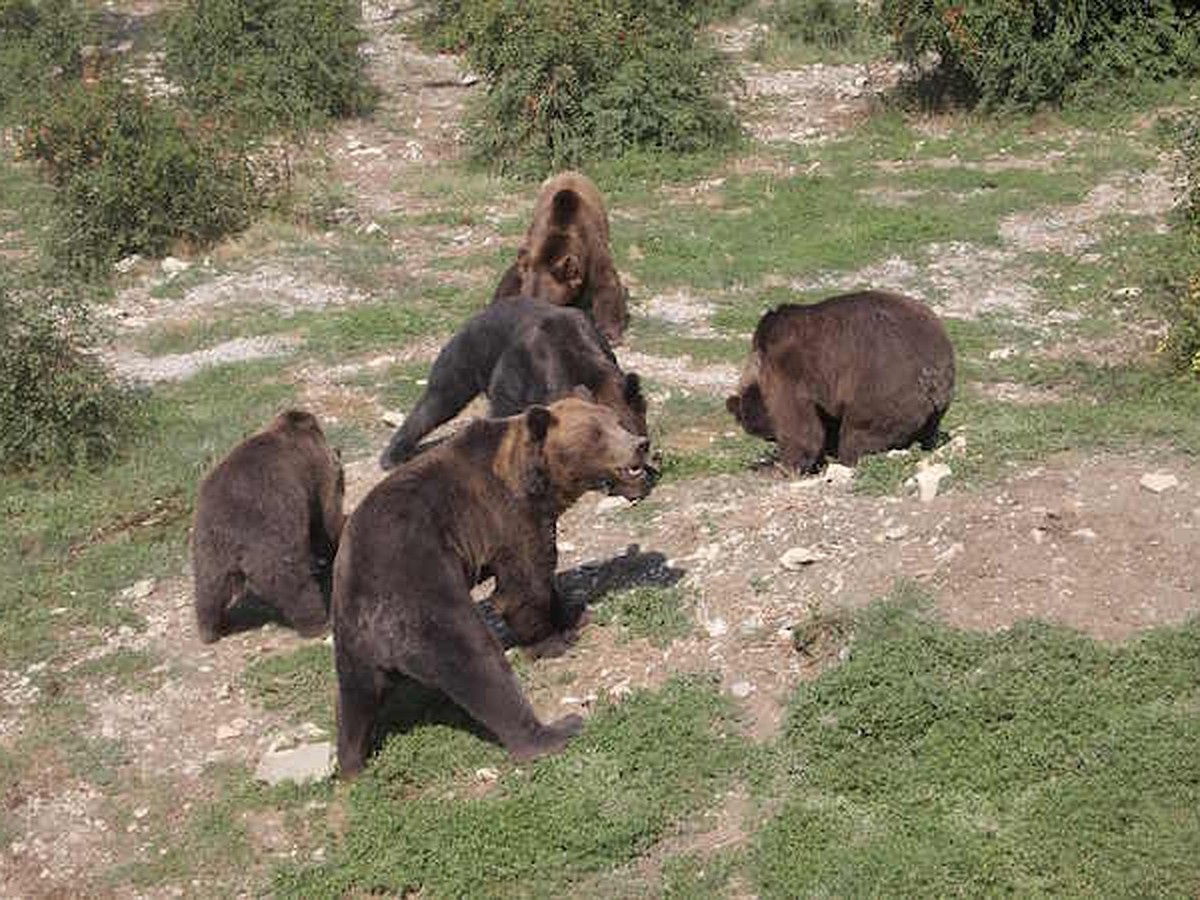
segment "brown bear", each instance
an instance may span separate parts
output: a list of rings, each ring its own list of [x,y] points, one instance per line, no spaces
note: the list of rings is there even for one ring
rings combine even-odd
[[[487,392],[492,416],[512,416],[533,405],[548,403],[571,394],[578,386],[586,387],[596,401],[615,410],[624,428],[646,436],[645,403],[636,373],[623,374],[607,342],[586,315],[575,309],[559,307],[520,296],[488,307],[469,320],[440,352],[431,369],[425,390],[380,457],[381,466],[386,470],[413,456],[422,437],[460,412],[478,393]]]
[[[337,678],[338,763],[342,776],[356,775],[371,750],[383,696],[390,683],[411,679],[442,692],[492,732],[516,758],[523,759],[557,751],[581,728],[581,719],[572,715],[545,726],[524,697],[500,643],[471,597],[471,588],[490,572],[497,580],[492,602],[519,643],[530,646],[576,625],[581,611],[570,607],[555,589],[557,517],[588,490],[602,488],[631,499],[643,498],[651,489],[654,474],[647,463],[648,440],[623,428],[612,409],[572,396],[546,407],[536,405],[517,417],[476,420],[460,433],[391,473],[364,498],[348,521],[335,563],[332,602]]]
[[[599,329],[613,345],[619,344],[628,322],[627,293],[617,273],[611,251],[608,216],[600,193],[593,182],[581,173],[569,171],[558,174],[545,183],[536,203],[532,222],[518,250],[517,260],[504,275],[493,296],[493,302],[515,296],[527,296],[562,306],[575,306],[590,312]]]
[[[754,332],[751,355],[742,377],[738,394],[727,399],[727,408],[748,433],[779,443],[782,463],[801,471],[812,471],[829,455],[851,466],[864,454],[905,447],[917,440],[928,450],[936,443],[940,421],[951,401],[955,376],[954,350],[940,320],[923,303],[891,292],[869,291],[834,297],[809,306],[783,305],[763,315]]]
[[[248,594],[269,605],[300,633],[308,637],[323,632],[329,617],[320,579],[331,567],[343,525],[344,475],[338,452],[330,448],[316,418],[308,412],[291,410],[278,415],[268,427],[236,447],[205,477],[198,491],[192,539],[196,615],[200,637],[207,644],[227,632],[229,608]]]

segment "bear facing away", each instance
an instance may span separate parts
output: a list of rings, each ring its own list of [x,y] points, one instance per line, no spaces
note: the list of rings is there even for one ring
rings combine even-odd
[[[527,296],[562,306],[575,306],[589,311],[598,328],[613,345],[619,344],[628,322],[627,292],[621,282],[612,257],[608,217],[600,192],[592,181],[579,172],[567,171],[554,176],[545,183],[536,203],[531,224],[518,250],[517,260],[504,275],[493,297],[493,302],[515,296]]]
[[[637,373],[623,373],[606,341],[583,312],[522,297],[491,305],[469,320],[440,352],[431,369],[426,388],[380,457],[381,466],[387,470],[413,456],[422,437],[460,412],[478,393],[487,393],[492,417],[512,416],[533,405],[548,403],[571,394],[578,386],[586,387],[596,401],[615,410],[623,427],[640,435],[646,435],[645,406]]]
[[[940,320],[920,301],[880,290],[841,295],[809,306],[783,305],[765,314],[755,328],[750,359],[745,367],[737,395],[729,397],[726,406],[748,433],[778,442],[782,463],[801,471],[812,471],[829,455],[850,466],[864,454],[905,447],[917,440],[928,450],[937,440],[939,423],[951,401],[955,375],[954,350]]]
[[[229,608],[248,594],[270,605],[305,637],[321,633],[329,619],[320,574],[332,565],[343,523],[344,476],[338,452],[330,448],[316,418],[307,412],[292,409],[277,416],[267,428],[238,445],[205,477],[198,490],[192,538],[196,614],[200,638],[207,643],[217,640],[227,629]]]
[[[409,678],[442,692],[492,732],[515,757],[523,759],[557,751],[582,727],[577,715],[546,725],[540,722],[523,694],[498,640],[471,598],[470,589],[487,573],[497,577],[492,602],[520,644],[531,645],[575,625],[580,617],[555,593],[556,518],[588,489],[603,488],[635,500],[649,493],[653,480],[646,459],[648,440],[623,429],[612,409],[572,397],[507,419],[482,419],[390,474],[367,495],[348,520],[335,565],[332,603],[337,677],[338,763],[343,777],[356,775],[373,747],[378,714],[386,687]]]

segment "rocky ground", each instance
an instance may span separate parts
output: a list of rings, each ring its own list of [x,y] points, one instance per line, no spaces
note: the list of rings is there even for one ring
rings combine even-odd
[[[587,627],[567,654],[528,666],[527,684],[540,714],[587,711],[602,693],[614,697],[681,672],[717,671],[724,687],[746,710],[754,737],[774,735],[791,688],[854,650],[837,617],[886,594],[899,579],[923,585],[946,622],[991,631],[1031,617],[1068,626],[1107,641],[1122,641],[1150,627],[1178,623],[1200,608],[1200,465],[1161,446],[1137,452],[1069,452],[1010,467],[982,485],[962,484],[954,475],[985,448],[967,424],[924,466],[944,466],[945,479],[921,497],[916,483],[881,498],[854,491],[854,472],[835,466],[821,476],[791,478],[771,468],[663,483],[649,500],[635,507],[590,495],[566,516],[560,531],[561,566],[572,588],[595,594],[601,585],[677,585],[696,626],[662,648],[647,640],[622,641],[616,628]],[[147,623],[73,635],[79,654],[0,673],[0,742],[11,743],[32,726],[28,713],[59,676],[116,656],[148,654],[155,664],[133,682],[110,673],[93,679],[78,714],[95,722],[95,738],[124,750],[116,795],[58,763],[41,769],[5,800],[0,893],[10,896],[71,895],[130,864],[150,866],[174,853],[162,836],[212,796],[212,765],[257,766],[296,746],[313,746],[318,770],[327,770],[328,722],[296,722],[283,711],[267,709],[242,677],[253,663],[315,645],[273,625],[205,646],[194,636],[188,571],[163,579],[137,581],[112,600]],[[345,192],[344,216],[393,250],[404,279],[431,275],[423,260],[462,256],[462,270],[433,272],[478,292],[494,274],[470,258],[503,246],[507,226],[527,214],[532,196],[462,225],[414,224],[393,232],[383,223],[441,209],[428,188],[462,158],[461,112],[472,88],[453,58],[424,55],[395,28],[392,6],[367,4],[372,72],[386,92],[374,119],[341,126],[326,138],[332,177]],[[778,277],[783,286],[828,290],[870,283],[923,295],[944,315],[966,319],[998,311],[1046,336],[1039,352],[1059,354],[1030,253],[1092,253],[1112,215],[1162,220],[1176,195],[1169,164],[1155,170],[1120,173],[1096,185],[1082,203],[1004,217],[994,244],[931,243],[917,256],[896,256],[854,272]],[[109,356],[119,371],[148,383],[187,380],[210,366],[302,353],[301,338],[287,333],[238,336],[179,353],[149,353],[138,339],[151,329],[220,319],[250,307],[286,315],[352,307],[370,298],[325,269],[266,254],[221,271],[222,259],[133,263],[112,309],[118,336]],[[829,140],[862,121],[899,73],[888,65],[814,65],[786,72],[745,64],[747,121],[759,148],[728,163],[730,174],[782,166],[764,147]],[[310,817],[291,823],[263,808],[242,815],[256,858],[242,873],[181,879],[170,872],[143,884],[115,879],[119,895],[167,896],[252,891],[276,861],[323,854],[326,800],[316,800]],[[384,355],[305,361],[295,371],[297,397],[325,420],[367,422],[382,437],[386,401],[355,378],[400,364],[427,364],[444,336],[430,333]],[[633,342],[620,356],[663,394],[720,397],[737,379],[737,365],[651,351]],[[680,288],[638,300],[635,311],[690,339],[712,338],[713,300]],[[373,448],[347,455],[347,505],[351,508],[380,477]],[[1037,159],[998,156],[974,164],[983,172],[1070,164],[1066,152]],[[737,842],[743,797],[734,794],[705,840]],[[986,385],[1000,403],[1044,403],[1054,387]],[[920,190],[895,190],[882,200],[903,207],[922,203]],[[1156,335],[1139,324],[1121,349],[1144,348]],[[725,435],[700,424],[693,439],[701,447]],[[692,197],[720,186],[691,184]]]

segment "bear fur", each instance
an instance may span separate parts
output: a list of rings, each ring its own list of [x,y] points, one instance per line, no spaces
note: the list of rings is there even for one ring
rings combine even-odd
[[[627,292],[621,282],[612,257],[608,217],[601,194],[592,181],[580,173],[569,171],[556,175],[544,184],[535,206],[532,222],[519,248],[517,260],[504,275],[493,297],[493,302],[516,296],[528,296],[561,306],[574,306],[589,311],[598,328],[613,345],[618,345],[628,324]]]
[[[952,399],[955,375],[954,350],[940,320],[923,303],[891,292],[869,291],[834,297],[810,306],[783,305],[763,315],[754,333],[750,359],[743,374],[737,395],[727,398],[727,408],[748,433],[779,443],[781,462],[799,471],[812,471],[829,455],[850,466],[864,454],[905,447],[918,440],[926,450],[936,445],[940,421]]]
[[[329,618],[321,580],[332,564],[343,525],[344,475],[338,452],[330,448],[315,416],[303,411],[291,410],[278,415],[269,426],[232,450],[204,479],[198,490],[192,540],[196,616],[201,640],[210,644],[227,631],[229,607],[249,594],[271,606],[302,634],[309,637],[323,631]]]
[[[500,643],[470,595],[471,588],[489,574],[497,578],[492,602],[519,643],[530,646],[577,625],[581,611],[570,608],[555,590],[557,517],[589,489],[603,488],[635,500],[648,494],[653,481],[646,459],[648,440],[624,429],[612,409],[573,397],[505,419],[482,419],[390,474],[365,497],[348,521],[335,564],[332,601],[338,693],[338,763],[343,777],[356,775],[374,745],[378,715],[388,683],[410,679],[441,691],[494,734],[517,759],[558,751],[582,726],[577,715],[542,725],[522,693]]]
[[[440,352],[431,369],[425,390],[381,456],[381,466],[386,470],[413,456],[422,437],[460,412],[481,391],[488,395],[492,417],[515,415],[532,405],[548,403],[571,394],[578,386],[586,387],[596,401],[614,409],[625,429],[646,436],[645,403],[636,373],[623,374],[607,342],[586,315],[578,310],[518,297],[488,307],[469,320]]]

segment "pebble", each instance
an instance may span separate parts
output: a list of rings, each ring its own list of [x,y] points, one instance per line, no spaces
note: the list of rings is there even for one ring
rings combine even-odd
[[[797,570],[807,565],[826,559],[825,555],[814,548],[800,546],[791,548],[780,557],[780,563],[786,570]]]
[[[1001,348],[995,349],[988,353],[988,360],[1005,360],[1010,358],[1015,355],[1015,349],[1009,345]]]
[[[405,417],[402,412],[395,410],[386,410],[381,416],[382,423],[393,428],[399,427],[403,422]]]
[[[718,638],[726,634],[728,630],[727,622],[721,617],[716,617],[705,621],[704,626],[710,638]]]
[[[747,681],[742,680],[736,682],[731,685],[730,690],[731,695],[738,699],[746,699],[754,690],[754,685]]]
[[[143,579],[135,582],[130,586],[124,589],[121,593],[122,599],[133,600],[141,600],[146,598],[153,592],[156,582],[152,579]]]
[[[1154,493],[1158,494],[1170,489],[1177,487],[1179,483],[1177,477],[1169,473],[1158,472],[1144,474],[1141,478],[1139,483],[1144,488]]]
[[[1071,536],[1090,541],[1097,539],[1097,534],[1093,529],[1087,528],[1080,528],[1071,532]]]
[[[483,767],[475,770],[475,775],[476,779],[482,782],[489,783],[497,781],[500,776],[498,769],[491,767]]]
[[[908,535],[910,529],[908,525],[900,525],[890,528],[884,532],[884,537],[888,540],[896,541],[901,539]]]
[[[216,737],[218,741],[225,741],[242,735],[249,723],[244,718],[236,718],[227,724],[218,726],[216,733]]]
[[[168,256],[161,261],[161,271],[170,279],[186,271],[191,267],[190,263],[171,256]]]
[[[930,503],[936,498],[941,481],[953,474],[950,467],[944,463],[935,463],[919,468],[915,476],[919,497],[922,503]]]

